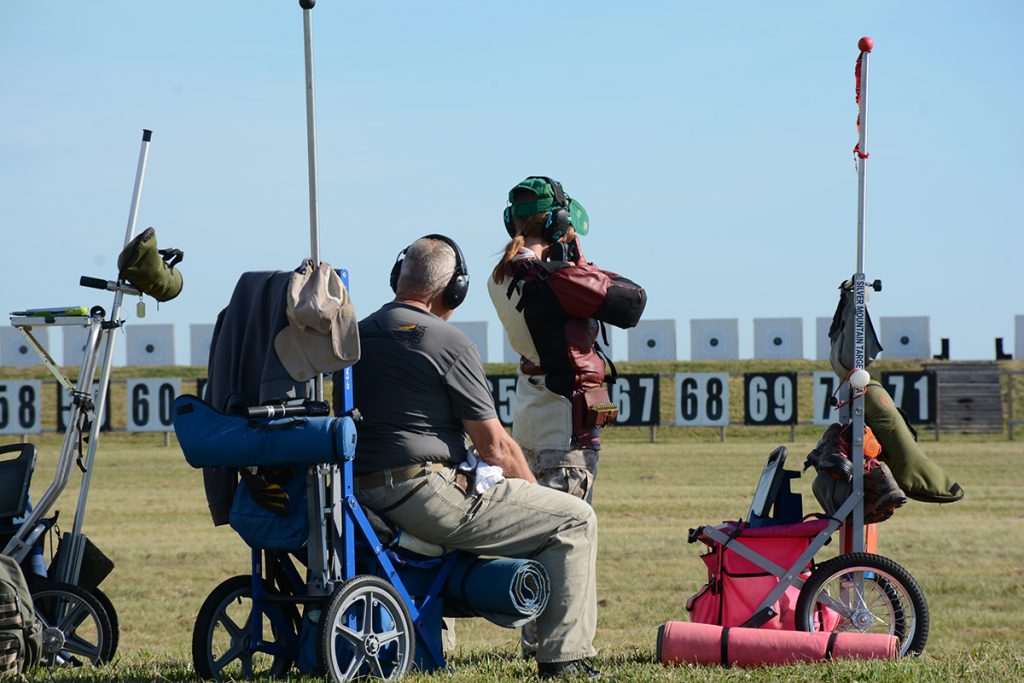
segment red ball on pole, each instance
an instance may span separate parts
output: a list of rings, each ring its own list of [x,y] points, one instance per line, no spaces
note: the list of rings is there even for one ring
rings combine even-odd
[[[873,39],[867,36],[861,37],[858,42],[858,48],[863,52],[871,53],[873,46]]]

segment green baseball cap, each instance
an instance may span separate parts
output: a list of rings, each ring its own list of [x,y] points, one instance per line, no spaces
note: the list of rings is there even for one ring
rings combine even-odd
[[[560,184],[548,178],[532,176],[517,184],[509,193],[509,199],[512,217],[522,217],[549,211],[565,205],[559,201],[559,194],[569,203],[566,207],[570,216],[570,221],[578,234],[585,235],[589,232],[589,217],[584,207],[579,202],[564,194]],[[520,189],[528,190],[535,195],[535,199],[517,202],[513,200],[513,195]]]

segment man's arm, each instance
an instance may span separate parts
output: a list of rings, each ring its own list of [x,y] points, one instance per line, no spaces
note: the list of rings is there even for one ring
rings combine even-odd
[[[463,425],[479,455],[487,464],[500,466],[506,477],[523,479],[531,483],[537,483],[518,445],[506,431],[496,417],[484,420],[462,420]]]

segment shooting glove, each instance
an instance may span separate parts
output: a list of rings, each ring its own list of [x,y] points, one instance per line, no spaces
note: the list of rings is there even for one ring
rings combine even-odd
[[[286,508],[289,501],[289,496],[282,486],[289,481],[296,475],[296,470],[289,468],[270,468],[264,467],[255,472],[248,468],[239,469],[240,476],[254,502],[269,511],[280,516],[286,516]]]

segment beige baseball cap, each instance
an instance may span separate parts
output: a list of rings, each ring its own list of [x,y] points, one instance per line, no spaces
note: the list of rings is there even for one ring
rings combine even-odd
[[[306,381],[321,373],[333,372],[353,365],[360,358],[360,344],[356,314],[348,292],[337,273],[329,263],[322,263],[316,268],[308,258],[292,276],[288,285],[286,312],[289,324],[276,335],[274,344],[277,355],[288,374],[296,381]]]

